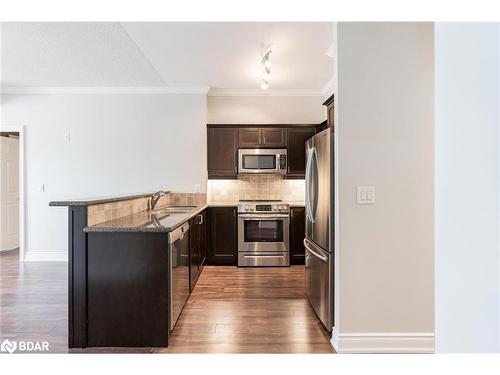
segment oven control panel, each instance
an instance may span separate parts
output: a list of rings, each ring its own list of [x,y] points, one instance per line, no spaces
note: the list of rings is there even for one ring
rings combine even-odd
[[[280,201],[272,202],[240,202],[238,205],[238,213],[289,213],[289,205],[285,203]]]

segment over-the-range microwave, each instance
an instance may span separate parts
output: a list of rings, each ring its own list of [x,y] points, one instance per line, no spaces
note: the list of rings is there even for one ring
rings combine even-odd
[[[238,174],[256,174],[260,173],[265,174],[286,174],[287,170],[287,149],[238,149]]]

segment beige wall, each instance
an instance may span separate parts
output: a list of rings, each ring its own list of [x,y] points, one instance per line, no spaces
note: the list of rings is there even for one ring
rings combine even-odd
[[[322,96],[290,96],[286,97],[280,96],[208,96],[207,103],[207,122],[213,124],[315,124],[323,122],[326,118],[325,108],[322,104],[324,100]]]
[[[351,339],[358,334],[367,345],[388,344],[381,337],[388,334],[396,345],[414,345],[411,337],[434,333],[434,274],[433,163],[433,25],[429,23],[339,23],[338,28],[338,124],[337,129],[339,222],[336,253],[337,286],[336,307],[336,332],[342,337]],[[356,187],[361,185],[374,185],[376,190],[376,205],[356,205]],[[396,336],[409,337],[407,344]]]

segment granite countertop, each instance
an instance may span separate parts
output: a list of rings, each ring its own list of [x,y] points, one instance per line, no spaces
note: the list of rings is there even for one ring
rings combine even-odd
[[[175,229],[207,208],[207,204],[203,204],[194,208],[187,212],[165,212],[154,213],[150,211],[143,211],[116,219],[101,223],[85,227],[83,232],[151,232],[156,233],[169,232]]]
[[[98,204],[113,202],[145,197],[149,197],[155,192],[148,192],[146,193],[141,193],[130,195],[126,195],[107,197],[102,197],[83,199],[77,199],[57,201],[51,201],[48,206],[78,206],[82,207],[87,206]],[[165,193],[169,193],[167,190]]]

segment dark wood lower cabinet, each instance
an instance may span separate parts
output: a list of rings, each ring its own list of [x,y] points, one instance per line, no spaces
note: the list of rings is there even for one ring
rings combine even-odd
[[[190,239],[189,261],[190,267],[190,291],[192,291],[202,271],[206,258],[207,239],[206,236],[206,211],[204,211],[190,220],[190,229],[189,233]]]
[[[87,233],[88,240],[87,263],[88,267],[87,280],[87,347],[168,347],[169,331],[169,266],[168,233]]]
[[[290,212],[290,263],[293,265],[301,265],[305,264],[305,250],[304,246],[303,241],[305,237],[305,207],[291,207]]]
[[[237,265],[237,211],[236,207],[211,207],[209,210],[209,252],[208,263],[214,265]]]

